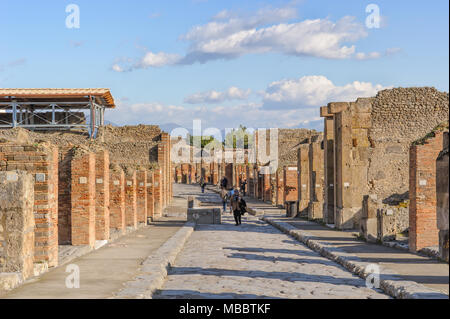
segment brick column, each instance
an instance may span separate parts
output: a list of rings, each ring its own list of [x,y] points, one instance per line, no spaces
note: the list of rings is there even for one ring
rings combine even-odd
[[[334,155],[334,121],[333,114],[328,113],[328,107],[321,107],[321,117],[324,117],[324,191],[324,199],[323,208],[324,222],[330,224],[334,224]]]
[[[148,209],[147,205],[147,171],[145,170],[139,170],[136,175],[137,183],[137,217],[138,223],[142,223],[147,224]]]
[[[154,202],[154,217],[160,217],[162,216],[161,197],[161,183],[160,185],[161,172],[159,168],[156,168],[154,172],[154,180],[153,184],[154,188],[153,194]]]
[[[121,233],[125,233],[126,226],[125,215],[125,176],[124,172],[121,168],[117,167],[110,170],[110,228],[120,231]]]
[[[297,201],[298,199],[298,178],[297,167],[284,167],[283,172],[283,204],[287,201]]]
[[[154,172],[152,171],[148,171],[147,176],[147,210],[148,216],[153,218],[155,213],[154,188]]]
[[[298,184],[299,189],[298,193],[299,205],[299,214],[307,214],[308,207],[310,198],[309,171],[309,143],[301,145],[298,150]]]
[[[285,200],[284,199],[284,195],[285,191],[284,186],[284,171],[277,170],[276,177],[276,203],[274,203],[278,206],[284,207]]]
[[[421,144],[412,145],[410,149],[410,181],[409,194],[410,198],[409,217],[410,230],[409,233],[409,247],[412,252],[418,251],[426,247],[439,245],[439,237],[437,225],[436,202],[436,159],[441,151],[443,144],[443,132],[437,132],[435,136],[426,140]]]
[[[137,228],[137,209],[136,186],[136,171],[134,170],[131,172],[126,172],[125,177],[125,221],[127,227],[131,227],[135,229]]]
[[[330,103],[328,106],[328,112],[334,114],[334,130],[335,142],[334,147],[335,165],[335,175],[334,179],[335,193],[335,224],[337,229],[350,229],[354,228],[354,216],[357,212],[352,207],[353,188],[355,187],[352,182],[352,160],[350,156],[352,149],[352,117],[349,103]]]
[[[72,245],[87,245],[94,247],[96,238],[95,235],[95,165],[95,155],[92,153],[87,153],[83,154],[75,154],[71,164],[71,195],[72,199],[71,204]]]
[[[310,199],[308,209],[308,218],[313,220],[316,219],[323,219],[323,155],[323,151],[321,147],[321,139],[318,137],[313,137],[312,143],[309,146],[309,173]]]
[[[96,167],[95,173],[96,183],[95,189],[96,193],[96,214],[95,218],[96,226],[96,232],[95,230],[97,240],[110,240],[110,211],[109,213],[110,200],[109,185],[110,187],[109,178],[110,175],[109,170],[109,152],[104,150],[96,153],[95,163]]]

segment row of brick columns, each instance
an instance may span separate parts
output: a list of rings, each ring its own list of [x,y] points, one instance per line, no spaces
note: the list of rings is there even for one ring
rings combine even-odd
[[[148,219],[160,217],[164,209],[170,204],[173,193],[172,182],[173,178],[170,159],[170,140],[167,134],[163,133],[158,148],[158,167],[153,169],[135,169],[127,167],[125,171],[117,165],[111,165],[108,151],[102,150],[94,152],[80,148],[64,147],[59,148],[48,143],[29,145],[19,145],[8,142],[0,142],[0,171],[25,171],[33,176],[35,234],[33,251],[35,263],[45,263],[50,267],[58,266],[58,245],[88,245],[94,248],[96,240],[109,240],[113,232],[120,235],[147,223]]]
[[[369,166],[368,157],[373,148],[368,135],[372,125],[370,99],[359,99],[355,102],[345,103],[331,103],[321,109],[321,115],[324,119],[324,131],[301,141],[297,148],[297,165],[284,166],[273,172],[265,174],[270,167],[253,164],[219,163],[210,166],[210,175],[214,176],[214,185],[224,176],[229,180],[229,187],[239,187],[242,180],[247,180],[247,195],[284,208],[286,202],[298,201],[298,214],[312,220],[319,220],[327,224],[334,224],[337,229],[357,229],[364,233],[371,232],[373,238],[396,236],[396,227],[408,229],[408,225],[394,220],[406,210],[409,210],[409,239],[411,251],[417,251],[425,247],[434,246],[446,241],[448,246],[448,224],[439,221],[437,213],[438,209],[448,214],[448,190],[445,194],[445,179],[439,183],[435,182],[439,176],[437,159],[443,149],[448,148],[448,132],[438,131],[421,145],[409,144],[410,156],[406,169],[409,169],[409,207],[400,205],[396,207],[386,204],[372,195],[368,183]],[[190,164],[182,164],[176,171],[179,176],[178,182],[186,181],[185,174],[193,172],[192,168],[199,170],[198,165]],[[444,162],[448,158],[448,154],[441,159],[441,172],[447,167]],[[442,198],[447,198],[439,204],[437,187],[441,188]],[[398,153],[399,145],[388,146]],[[392,227],[397,222],[400,226]],[[399,210],[392,213],[392,209]]]

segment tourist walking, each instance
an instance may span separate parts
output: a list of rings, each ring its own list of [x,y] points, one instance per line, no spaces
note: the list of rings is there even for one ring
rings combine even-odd
[[[227,202],[229,198],[228,193],[225,188],[221,190],[221,195],[223,207],[223,211],[224,213],[226,212]]]
[[[241,219],[242,215],[244,215],[246,211],[246,204],[245,200],[241,197],[239,192],[235,191],[231,199],[231,205],[234,216],[235,222],[236,222],[236,226],[238,226],[242,224]]]
[[[247,196],[246,195],[246,189],[247,181],[245,180],[241,182],[241,184],[240,188],[242,193],[243,193],[243,197]]]
[[[221,181],[221,185],[220,183],[221,188],[226,190],[228,185],[228,179],[225,177],[224,176],[222,180]]]

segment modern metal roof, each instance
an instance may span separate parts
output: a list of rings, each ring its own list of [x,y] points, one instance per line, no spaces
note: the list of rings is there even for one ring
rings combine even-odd
[[[109,89],[103,88],[82,88],[78,89],[70,88],[19,88],[12,89],[4,88],[0,88],[0,101],[16,100],[17,102],[22,101],[30,101],[48,99],[46,100],[53,99],[55,100],[60,99],[67,99],[88,100],[89,96],[95,97],[98,103],[107,108],[115,108],[114,100]]]

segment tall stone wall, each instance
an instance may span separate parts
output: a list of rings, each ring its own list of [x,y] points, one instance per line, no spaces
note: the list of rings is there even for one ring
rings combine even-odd
[[[11,273],[16,272],[21,274],[23,279],[27,279],[33,275],[34,263],[35,234],[34,229],[35,225],[33,212],[34,208],[34,183],[33,176],[29,173],[21,171],[10,171],[8,172],[0,172],[0,272]]]
[[[440,153],[436,161],[436,177],[437,217],[437,226],[439,230],[439,245],[440,255],[443,260],[449,261],[449,132],[445,132],[443,140],[443,149]]]
[[[0,171],[22,170],[31,173],[34,177],[34,204],[35,232],[35,262],[45,262],[51,267],[57,266],[58,262],[58,165],[58,156],[57,149],[52,145],[48,143],[44,143],[31,145],[23,145],[15,143],[0,143]]]

